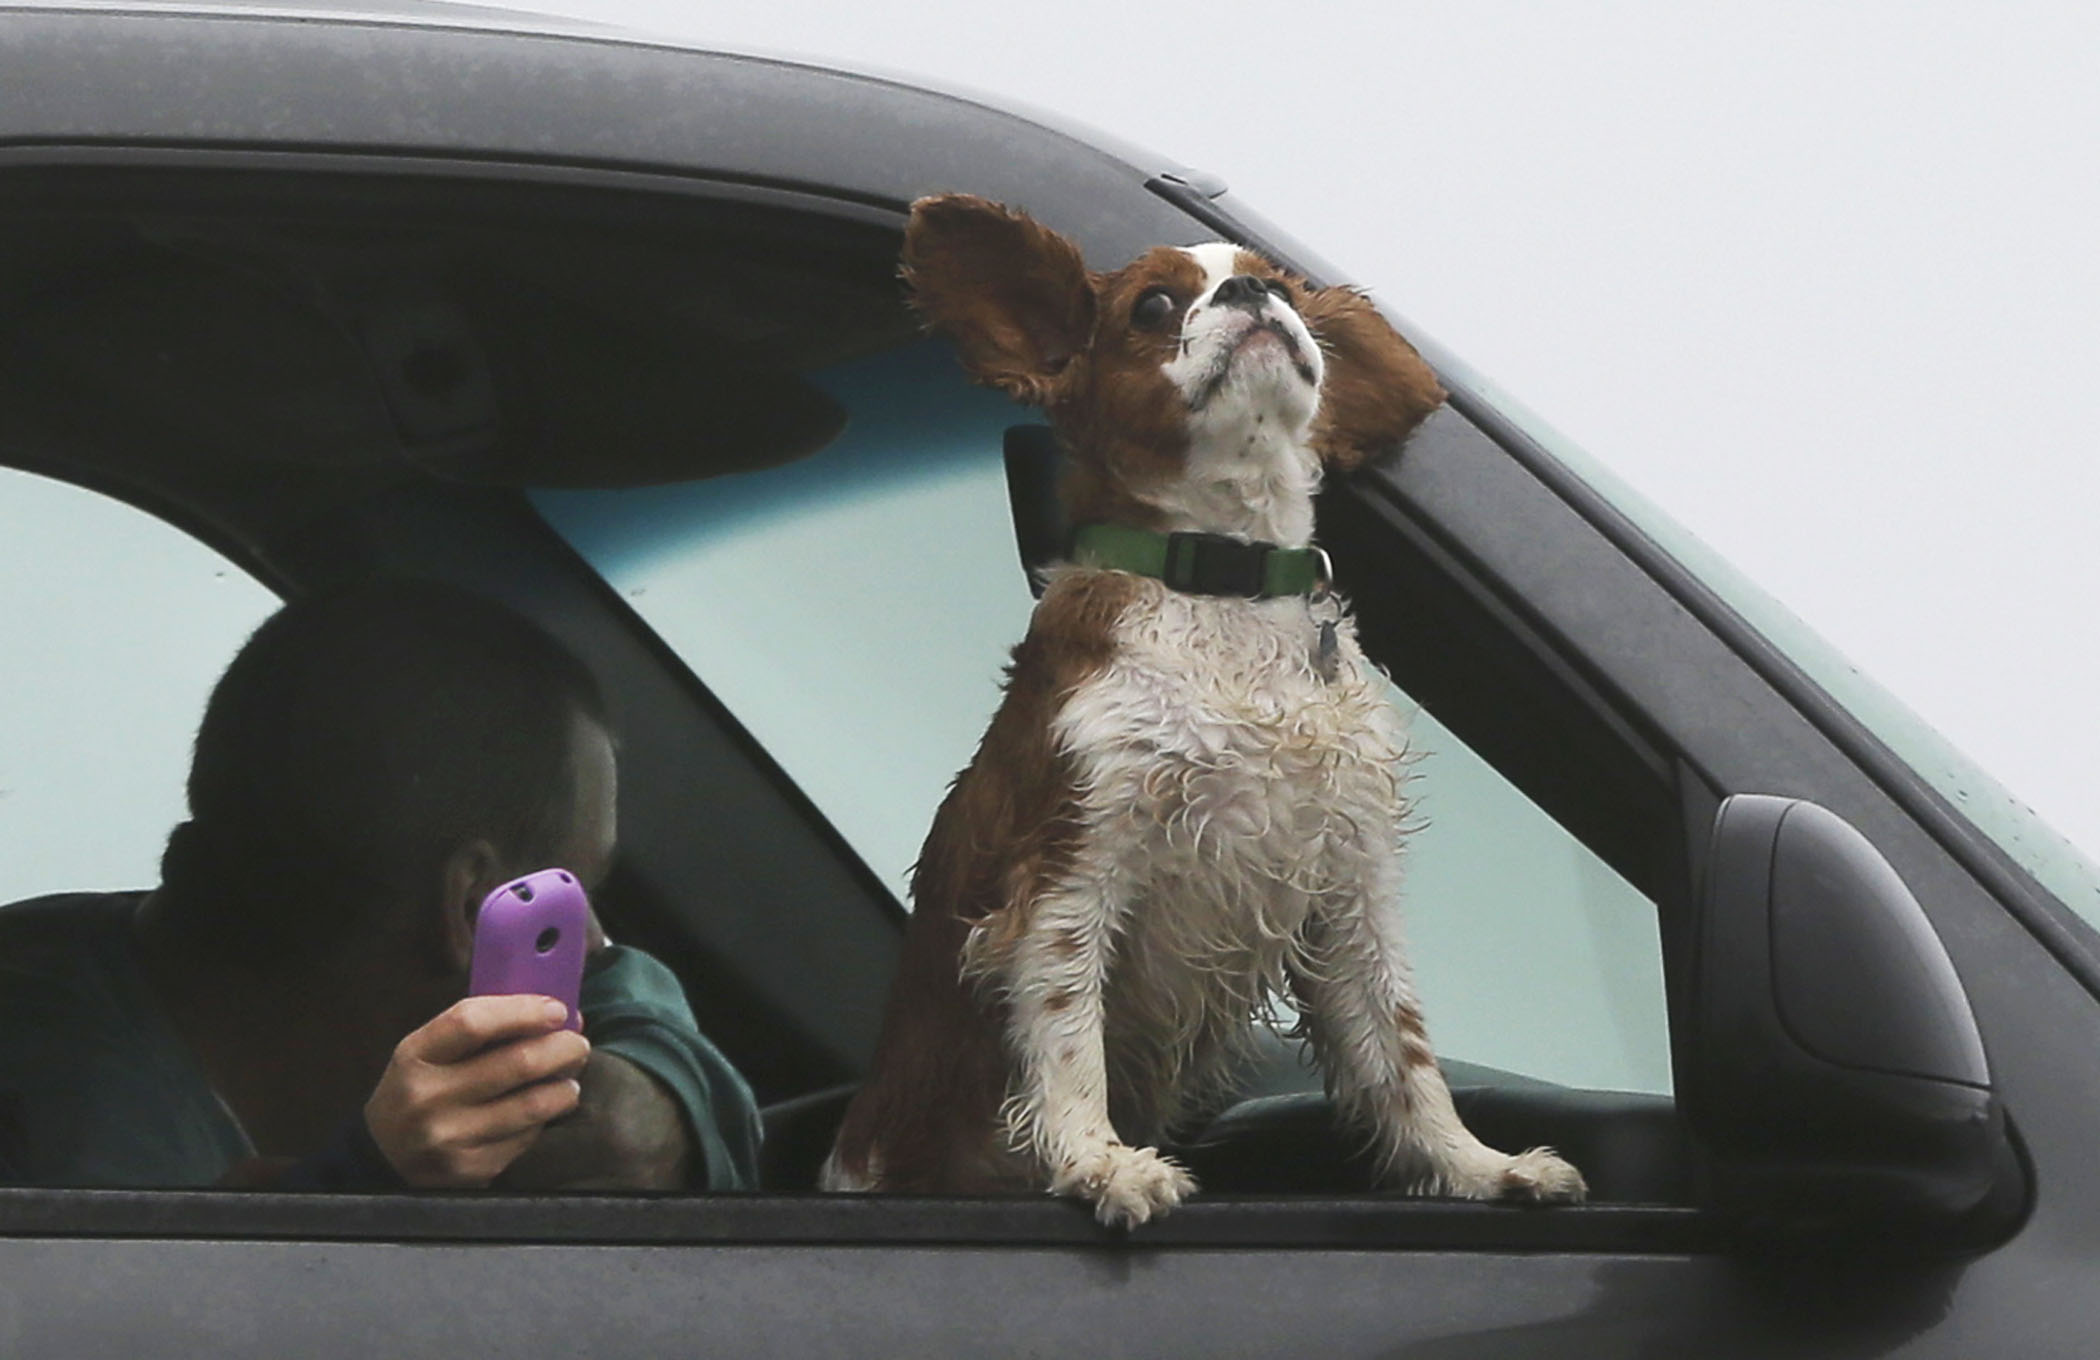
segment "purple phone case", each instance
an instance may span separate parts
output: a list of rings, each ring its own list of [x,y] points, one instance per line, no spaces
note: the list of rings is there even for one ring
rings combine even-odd
[[[566,1004],[569,1014],[564,1028],[581,1030],[579,999],[590,905],[576,877],[561,868],[548,868],[507,883],[486,896],[477,918],[469,984],[469,995],[545,994]]]

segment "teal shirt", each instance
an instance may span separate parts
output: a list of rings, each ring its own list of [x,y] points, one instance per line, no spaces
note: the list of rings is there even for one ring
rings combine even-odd
[[[254,1149],[152,997],[133,941],[132,924],[142,893],[53,896],[0,910],[0,1182],[52,1186],[195,1187],[212,1185]],[[594,1048],[631,1061],[661,1081],[683,1108],[711,1190],[756,1188],[759,1118],[747,1083],[698,1029],[675,975],[645,952],[612,946],[593,958],[579,999]]]

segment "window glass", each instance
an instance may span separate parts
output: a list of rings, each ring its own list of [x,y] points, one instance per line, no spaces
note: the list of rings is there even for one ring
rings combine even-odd
[[[2100,866],[1938,731],[1851,662],[1796,615],[1600,462],[1486,378],[1439,356],[1470,389],[1624,512],[1646,535],[1699,578],[1864,725],[2027,872],[2091,925],[2100,928]]]
[[[898,896],[946,785],[969,760],[995,706],[1007,651],[1025,634],[1031,603],[1013,542],[1000,451],[1003,428],[1034,415],[966,383],[945,346],[930,342],[815,375],[851,414],[847,432],[819,455],[778,469],[669,488],[534,493],[537,506],[712,688]],[[1670,1085],[1655,907],[1424,713],[1416,713],[1413,793],[1428,824],[1409,846],[1407,912],[1411,954],[1442,1055],[1584,1088],[1662,1092]]]
[[[971,754],[997,701],[1006,652],[1024,635],[1032,606],[1011,532],[1000,452],[1003,430],[1025,416],[1002,396],[969,386],[944,348],[926,344],[814,375],[850,412],[847,431],[820,454],[779,468],[665,489],[534,493],[541,512],[616,586],[812,798],[865,861],[900,899],[935,805]]]
[[[159,856],[171,827],[182,818],[190,744],[209,689],[242,640],[278,603],[269,591],[200,542],[158,519],[92,491],[19,471],[0,468],[0,623],[9,642],[0,648],[0,694],[7,695],[7,721],[0,733],[0,903],[58,891],[148,888],[157,881]]]
[[[1672,1089],[1656,907],[1434,719],[1396,693],[1396,699],[1410,714],[1411,745],[1419,757],[1410,791],[1424,825],[1406,846],[1403,905],[1407,937],[1435,1046],[1444,1055],[1583,1088],[1661,1093]]]

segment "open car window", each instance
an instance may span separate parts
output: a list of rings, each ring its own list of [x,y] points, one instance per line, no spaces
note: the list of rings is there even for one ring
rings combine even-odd
[[[1012,537],[998,450],[1003,429],[1028,414],[967,382],[944,345],[920,338],[894,280],[894,229],[736,203],[415,184],[233,176],[147,178],[122,192],[85,177],[7,227],[27,268],[0,283],[15,304],[1,436],[25,465],[54,467],[200,526],[243,567],[299,592],[386,573],[432,574],[492,595],[548,626],[597,671],[622,726],[622,849],[600,903],[615,934],[675,969],[700,1022],[770,1107],[766,1189],[806,1190],[874,1037],[897,949],[896,903],[942,790],[975,749],[1032,606]],[[1483,1135],[1509,1146],[1634,1143],[1599,1197],[1682,1203],[1654,904],[1425,711],[1416,716],[1408,928],[1434,1040]],[[1203,1171],[1210,1190],[1358,1192],[1371,1182],[1343,1156],[1313,1073],[1281,1032],[1243,1093],[1299,1101]],[[252,618],[221,641],[185,633],[199,700]],[[148,878],[167,820],[134,852]],[[161,818],[179,816],[179,750]]]
[[[679,655],[794,778],[892,892],[905,896],[911,865],[949,782],[969,760],[997,702],[1006,653],[1025,633],[1032,603],[1015,547],[999,450],[1004,428],[1033,414],[969,383],[946,345],[928,340],[812,375],[848,415],[846,430],[829,448],[788,466],[674,487],[534,491],[533,503]],[[1661,1093],[1671,1088],[1656,906],[1398,690],[1393,702],[1414,713],[1409,787],[1420,823],[1407,848],[1406,929],[1435,1041],[1445,1058],[1576,1088]]]

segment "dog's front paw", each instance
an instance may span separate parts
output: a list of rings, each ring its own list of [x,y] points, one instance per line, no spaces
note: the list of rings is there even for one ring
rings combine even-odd
[[[1137,1226],[1177,1205],[1197,1187],[1193,1177],[1181,1166],[1150,1148],[1133,1148],[1120,1143],[1110,1143],[1080,1156],[1060,1169],[1051,1187],[1053,1192],[1085,1199],[1093,1203],[1097,1219],[1106,1226],[1126,1228]]]
[[[1451,1192],[1469,1198],[1538,1203],[1575,1203],[1584,1200],[1588,1189],[1580,1171],[1548,1148],[1534,1148],[1514,1156],[1492,1153],[1450,1177]]]

